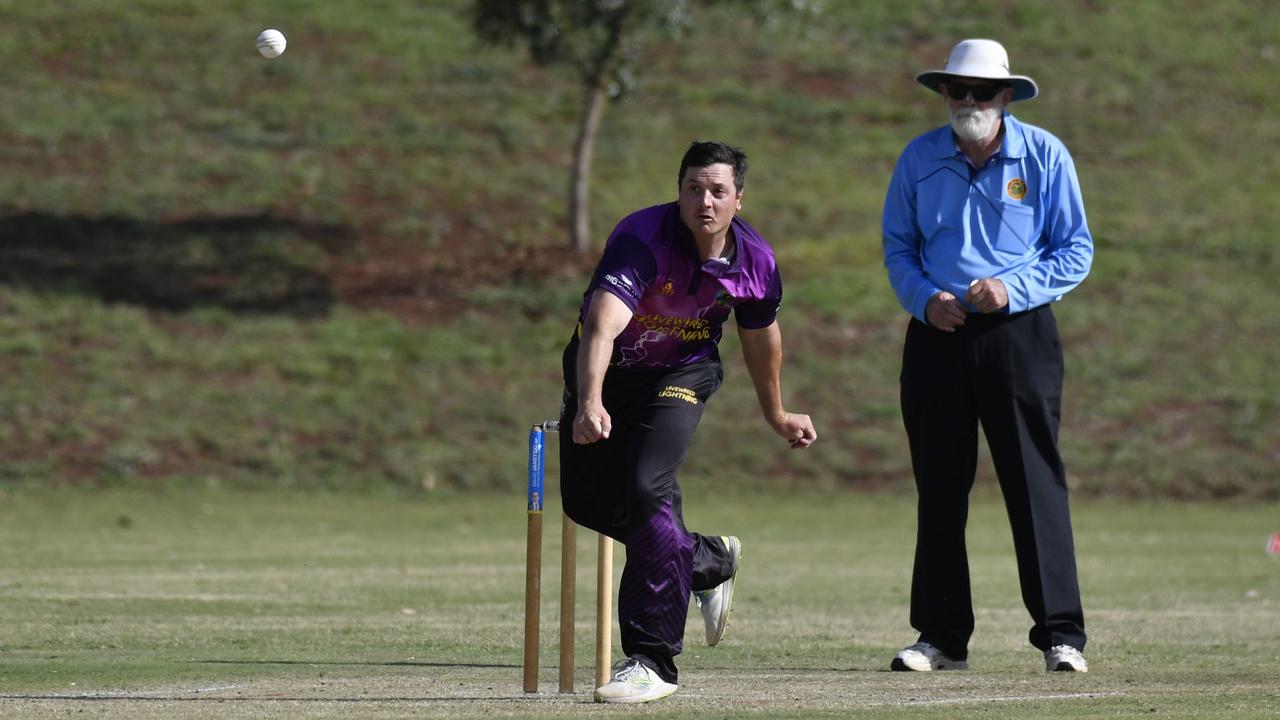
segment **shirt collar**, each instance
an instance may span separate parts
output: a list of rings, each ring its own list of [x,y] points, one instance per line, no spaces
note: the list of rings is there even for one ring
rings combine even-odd
[[[716,258],[701,261],[696,241],[692,233],[679,217],[677,208],[674,219],[678,235],[685,250],[693,259],[702,271],[716,278],[723,278],[730,275],[740,273],[744,251],[743,245],[744,223],[736,215],[731,222],[730,233],[733,238],[734,246],[734,252],[728,263]]]
[[[1006,158],[1022,158],[1026,156],[1026,144],[1021,124],[1016,118],[1006,111],[1003,116],[1004,126],[1004,135],[999,153]]]
[[[737,218],[735,217],[728,234],[733,238],[734,247],[733,254],[727,260],[723,258],[711,258],[701,263],[701,270],[714,277],[722,278],[740,271],[741,265],[740,258],[742,254],[741,241],[741,235],[738,231]]]

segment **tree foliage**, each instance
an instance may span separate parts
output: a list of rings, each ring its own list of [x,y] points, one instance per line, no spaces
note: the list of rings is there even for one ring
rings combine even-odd
[[[606,83],[612,85],[610,94],[617,98],[630,87],[629,66],[637,51],[639,42],[654,31],[664,31],[675,37],[690,25],[690,2],[686,0],[474,0],[473,21],[477,35],[484,41],[510,47],[523,44],[535,62],[542,66],[563,65],[572,67],[584,84],[594,86]]]
[[[815,14],[821,11],[817,0],[473,0],[472,23],[477,36],[486,43],[508,47],[525,46],[534,62],[542,66],[563,66],[573,68],[584,91],[569,194],[569,223],[570,247],[581,252],[590,248],[588,200],[590,170],[595,139],[607,97],[619,99],[633,87],[633,62],[645,42],[652,39],[680,39],[694,29],[694,15],[713,5],[737,5],[768,24],[783,14]]]

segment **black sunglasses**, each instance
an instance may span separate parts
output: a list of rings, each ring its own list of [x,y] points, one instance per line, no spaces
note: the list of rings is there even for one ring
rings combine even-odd
[[[971,94],[976,102],[988,102],[1008,86],[999,84],[988,84],[988,83],[973,85],[949,83],[945,83],[943,87],[946,95],[954,100],[961,101]]]

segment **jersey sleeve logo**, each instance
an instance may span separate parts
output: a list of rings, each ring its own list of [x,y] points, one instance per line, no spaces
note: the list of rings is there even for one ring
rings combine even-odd
[[[630,279],[623,275],[605,274],[605,280],[615,287],[624,292],[630,297],[635,299],[639,299],[639,292]]]

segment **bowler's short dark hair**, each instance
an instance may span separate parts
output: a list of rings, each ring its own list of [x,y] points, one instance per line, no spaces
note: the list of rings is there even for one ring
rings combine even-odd
[[[705,141],[694,141],[684,155],[679,169],[678,184],[682,184],[686,170],[690,167],[699,168],[721,163],[730,165],[733,169],[735,189],[740,193],[743,189],[748,168],[747,154],[739,148],[721,142]]]

